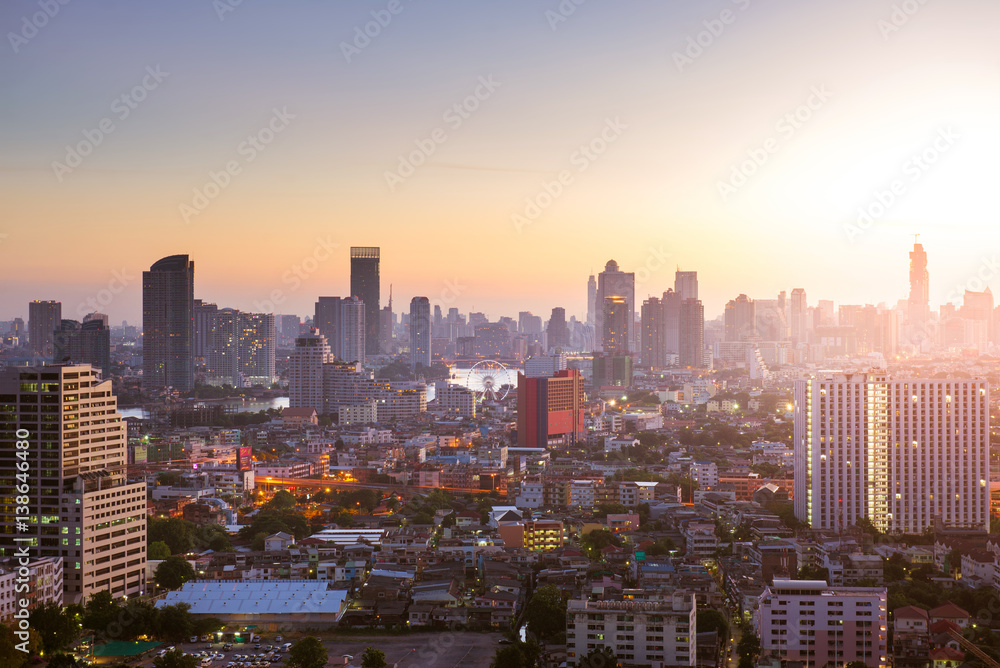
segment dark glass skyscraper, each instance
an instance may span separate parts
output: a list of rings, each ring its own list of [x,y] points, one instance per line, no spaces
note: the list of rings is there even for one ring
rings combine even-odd
[[[143,389],[154,390],[170,386],[179,391],[191,391],[194,387],[194,299],[193,295],[194,265],[187,255],[174,255],[162,259],[152,265],[149,271],[143,272]]]
[[[359,298],[365,304],[365,349],[367,355],[377,355],[380,351],[380,275],[379,271],[380,259],[380,247],[351,247],[350,251],[351,261],[351,271],[350,296]]]
[[[410,362],[412,367],[419,365],[429,368],[431,364],[431,327],[430,304],[428,297],[413,297],[410,303],[409,322],[410,352]]]

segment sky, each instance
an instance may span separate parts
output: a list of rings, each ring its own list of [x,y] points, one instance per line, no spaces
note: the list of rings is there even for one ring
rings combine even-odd
[[[115,321],[141,322],[141,271],[163,256],[186,252],[195,263],[195,297],[242,310],[311,314],[316,296],[348,294],[350,246],[381,246],[382,304],[392,292],[397,313],[417,294],[447,308],[482,311],[493,319],[527,310],[546,317],[555,305],[584,316],[587,278],[611,259],[637,275],[637,301],[673,286],[674,269],[697,270],[707,318],[715,318],[736,294],[766,299],[801,286],[815,300],[892,305],[906,296],[908,254],[917,233],[928,252],[932,305],[955,299],[965,288],[981,290],[1000,269],[995,180],[1000,152],[999,4],[979,0],[852,0],[818,3],[783,0],[509,0],[502,2],[415,0],[174,0],[160,3],[117,0],[8,0],[0,8],[0,319],[26,316],[29,299],[59,299],[68,318],[99,308]]]

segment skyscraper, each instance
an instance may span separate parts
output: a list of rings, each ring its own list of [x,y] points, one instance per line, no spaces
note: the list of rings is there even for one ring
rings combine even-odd
[[[664,325],[664,311],[662,301],[655,297],[650,297],[643,302],[641,309],[641,356],[643,365],[653,368],[662,368],[666,366],[666,333]]]
[[[679,294],[682,302],[689,299],[699,299],[698,286],[697,271],[682,271],[678,269],[675,274],[675,282],[674,291]]]
[[[54,332],[53,359],[57,363],[89,364],[101,370],[103,377],[107,377],[110,371],[110,331],[101,320],[91,320],[82,324],[73,320],[62,320],[59,328]]]
[[[663,320],[665,355],[679,355],[680,349],[680,311],[681,301],[679,293],[669,289],[662,295],[661,306],[663,313]]]
[[[793,343],[806,343],[808,330],[807,325],[807,304],[806,293],[803,288],[792,289],[790,303],[790,333]]]
[[[340,330],[341,298],[336,296],[320,296],[315,303],[313,325],[317,329],[319,334],[325,337],[330,345],[331,351],[335,356],[340,356]]]
[[[989,452],[989,387],[985,380],[945,379],[892,379],[887,373],[848,373],[826,372],[795,383],[795,421],[793,443],[795,474],[795,515],[817,530],[840,530],[855,524],[860,516],[868,519],[883,533],[920,534],[939,517],[946,526],[987,531],[990,523]]]
[[[726,305],[724,313],[725,335],[725,340],[729,342],[751,341],[756,339],[757,335],[756,327],[757,323],[755,302],[745,294],[741,294],[734,300],[730,300]]]
[[[380,247],[351,247],[350,251],[351,263],[351,296],[359,298],[365,304],[365,351],[367,355],[377,355],[380,351],[379,345],[380,331]]]
[[[922,333],[929,319],[929,276],[927,266],[927,255],[922,245],[915,242],[913,249],[909,255],[910,260],[909,275],[910,290],[908,301],[908,309],[909,325],[918,332]]]
[[[595,315],[596,305],[597,283],[594,275],[590,275],[588,281],[587,319],[585,323],[593,327],[595,324],[596,313]]]
[[[326,338],[315,329],[296,338],[295,347],[290,356],[288,373],[289,381],[289,406],[293,408],[313,408],[319,413],[324,412],[324,365],[334,360]]]
[[[183,392],[194,389],[194,264],[187,255],[174,255],[162,259],[152,265],[149,271],[143,272],[143,389],[148,391],[170,387]]]
[[[7,368],[0,372],[0,451],[8,454],[0,459],[0,479],[4,479],[4,494],[13,500],[15,480],[24,475],[28,478],[25,507],[38,518],[28,523],[25,531],[16,531],[14,501],[0,505],[0,547],[9,557],[20,544],[14,539],[34,538],[31,557],[63,557],[65,604],[78,603],[102,590],[116,597],[146,594],[146,563],[147,487],[144,480],[129,483],[126,466],[126,427],[118,411],[110,380],[101,380],[89,364]]]
[[[630,324],[628,320],[630,314],[625,296],[608,296],[603,299],[603,313],[602,350],[607,355],[626,355],[629,351],[629,342]]]
[[[193,352],[194,357],[204,363],[207,359],[211,352],[213,344],[212,340],[213,318],[219,309],[215,303],[206,303],[199,299],[194,299],[194,329]]]
[[[227,308],[218,310],[211,318],[210,350],[206,360],[207,375],[210,384],[244,387],[257,385],[270,386],[275,380],[275,327],[273,314],[247,313]]]
[[[519,372],[517,397],[518,409],[518,446],[523,447],[544,447],[551,443],[572,444],[585,435],[584,412],[584,381],[578,370],[558,370],[552,377],[539,377],[529,378]]]
[[[688,299],[681,302],[679,324],[679,363],[681,367],[704,368],[704,311],[702,301],[695,299]]]
[[[61,303],[56,301],[36,301],[29,302],[29,342],[32,355],[52,359],[54,351],[54,344],[53,339],[55,330],[59,329],[61,324]]]
[[[366,325],[367,309],[365,304],[355,296],[341,300],[340,309],[340,334],[339,355],[342,360],[349,363],[356,362],[363,365],[365,361],[366,342]],[[380,317],[378,310],[375,317]]]
[[[626,320],[630,329],[625,338],[628,353],[631,352],[631,328],[634,322],[634,315],[635,273],[620,271],[618,264],[613,260],[609,260],[605,266],[605,270],[598,275],[597,291],[595,297],[595,347],[600,348],[603,342],[604,322],[604,301],[607,296],[619,296],[625,298],[627,306]]]
[[[431,367],[431,327],[430,304],[428,297],[415,297],[411,299],[409,315],[410,355],[410,364],[414,369],[419,365],[427,368]]]
[[[395,316],[392,309],[392,290],[390,285],[390,294],[388,304],[380,310],[380,351],[384,354],[395,355],[394,334]]]
[[[564,348],[569,346],[569,331],[566,320],[565,313],[565,309],[561,307],[553,307],[548,324],[547,331],[549,348]]]

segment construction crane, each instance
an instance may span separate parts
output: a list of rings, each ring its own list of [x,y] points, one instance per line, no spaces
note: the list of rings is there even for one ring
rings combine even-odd
[[[954,629],[949,629],[947,632],[949,636],[958,642],[962,647],[976,656],[986,666],[990,668],[1000,668],[1000,662],[998,662],[984,652],[977,646],[973,643],[965,638],[960,632]]]

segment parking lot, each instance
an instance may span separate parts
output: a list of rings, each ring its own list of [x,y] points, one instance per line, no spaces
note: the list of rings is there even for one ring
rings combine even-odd
[[[344,655],[352,656],[354,665],[360,665],[362,654],[367,647],[373,646],[383,651],[390,666],[395,662],[399,668],[488,668],[502,636],[497,633],[483,633],[442,631],[394,636],[353,634],[334,637],[327,633],[319,634],[329,652],[330,666],[343,665],[342,659]],[[232,650],[223,651],[223,643],[212,643],[212,651],[224,654],[226,659],[214,661],[205,668],[224,668],[239,655],[264,653],[268,645],[276,644],[271,637],[264,642],[262,650],[255,650],[253,644],[236,644]],[[194,653],[205,651],[209,643],[176,643],[176,648],[185,652]],[[158,652],[153,652],[140,662],[132,665],[150,668]],[[272,668],[281,667],[288,653],[281,653],[282,661],[272,664]],[[300,636],[296,633],[296,637],[286,637],[284,642],[293,642]]]

